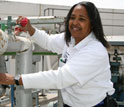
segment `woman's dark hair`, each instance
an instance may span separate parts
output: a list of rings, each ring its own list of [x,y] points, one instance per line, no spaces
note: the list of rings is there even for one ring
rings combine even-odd
[[[109,44],[104,37],[105,37],[103,30],[103,29],[100,16],[98,10],[94,4],[90,2],[81,2],[79,3],[74,5],[70,10],[66,18],[65,27],[65,40],[67,45],[68,45],[71,39],[71,34],[69,30],[69,21],[74,8],[78,5],[81,5],[85,7],[87,11],[90,21],[92,30],[94,33],[97,39],[107,48],[109,48]]]

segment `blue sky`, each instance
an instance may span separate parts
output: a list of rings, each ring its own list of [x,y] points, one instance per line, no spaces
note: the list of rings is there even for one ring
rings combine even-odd
[[[84,1],[90,1],[94,3],[98,8],[104,8],[119,9],[124,9],[124,0],[83,0]],[[74,5],[74,4],[79,2],[82,1],[82,0],[4,0],[7,1],[15,1],[22,2],[37,3],[46,4],[61,5],[70,6]]]

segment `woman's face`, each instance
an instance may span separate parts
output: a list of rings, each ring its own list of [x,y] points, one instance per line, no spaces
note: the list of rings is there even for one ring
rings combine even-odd
[[[71,36],[75,38],[76,44],[78,43],[87,36],[89,36],[87,35],[91,32],[91,28],[90,19],[89,19],[87,11],[85,7],[80,5],[77,5],[72,12],[69,22],[69,30],[71,34]]]

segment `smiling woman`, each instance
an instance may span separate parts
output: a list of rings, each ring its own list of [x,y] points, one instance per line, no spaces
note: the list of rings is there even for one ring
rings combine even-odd
[[[16,82],[14,82],[14,77],[8,74],[0,74],[0,84],[10,84],[23,85],[25,89],[33,88],[50,89],[60,89],[62,95],[64,107],[106,107],[107,103],[108,96],[112,95],[114,92],[113,84],[111,81],[111,76],[109,59],[107,49],[109,47],[108,43],[105,39],[100,16],[98,10],[95,5],[91,2],[81,2],[74,5],[70,10],[67,16],[65,23],[65,32],[58,34],[54,34],[50,35],[43,30],[39,30],[31,25],[30,19],[25,27],[20,27],[21,30],[27,31],[30,35],[32,40],[37,44],[43,48],[56,53],[62,54],[60,63],[60,67],[56,70],[50,70],[47,72],[43,72],[39,71],[38,73],[28,74],[22,74],[18,79],[15,77]],[[18,25],[24,17],[20,16],[17,20]],[[111,106],[107,106],[108,107],[117,107],[116,103],[112,103]]]

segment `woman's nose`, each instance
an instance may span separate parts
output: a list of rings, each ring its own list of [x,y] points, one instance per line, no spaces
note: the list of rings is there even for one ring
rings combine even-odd
[[[73,19],[73,24],[76,25],[78,24],[78,20],[76,18],[74,21]]]

